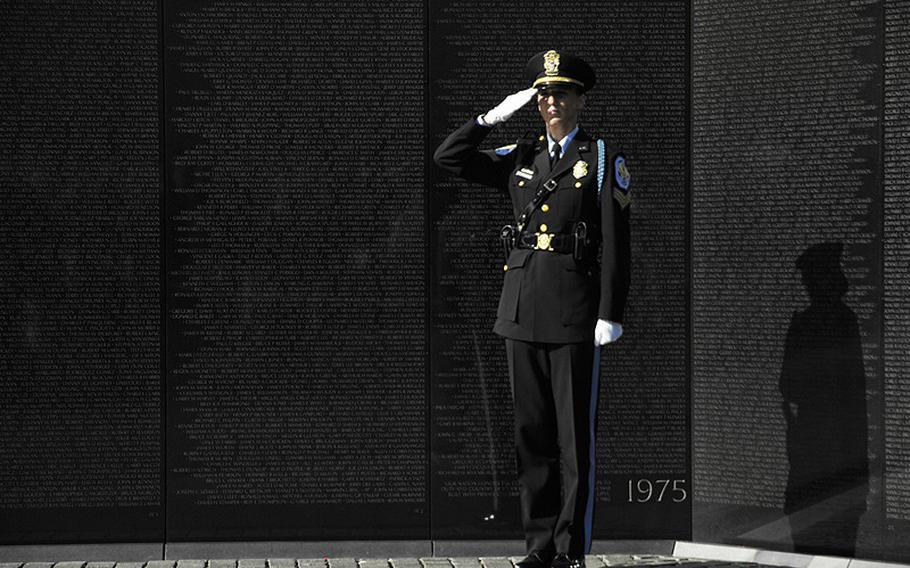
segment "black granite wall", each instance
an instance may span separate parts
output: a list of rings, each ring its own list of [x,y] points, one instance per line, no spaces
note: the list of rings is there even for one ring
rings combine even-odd
[[[163,538],[163,477],[161,327],[162,283],[160,277],[161,233],[160,107],[161,103],[160,16],[157,3],[101,1],[88,11],[82,2],[8,2],[3,5],[4,23],[0,41],[0,188],[0,259],[0,409],[0,538],[3,542],[156,539]]]
[[[751,6],[699,0],[692,4],[692,335],[694,539],[827,554],[906,560],[908,477],[906,354],[907,257],[905,232],[907,191],[907,34],[910,3],[892,0],[851,2],[768,2]]]
[[[555,46],[591,60],[601,77],[583,117],[586,128],[624,147],[633,173],[633,286],[624,338],[604,351],[599,428],[597,538],[675,538],[904,561],[910,559],[910,434],[907,200],[910,188],[910,4],[905,0],[738,3],[655,0],[589,5],[528,2],[516,7],[463,0],[330,2],[7,2],[0,54],[0,153],[2,257],[0,388],[0,541],[5,543],[188,540],[519,538],[508,382],[501,341],[490,332],[501,275],[497,233],[510,211],[503,198],[438,172],[428,158],[447,132],[524,86],[521,71],[528,55]],[[491,145],[507,144],[539,123],[524,109],[494,133]]]
[[[591,60],[601,77],[584,119],[588,129],[625,147],[635,179],[635,274],[625,338],[605,351],[598,453],[598,538],[689,536],[688,386],[686,330],[687,8],[685,2],[642,0],[620,6],[569,7],[554,20],[551,5],[539,1],[513,8],[470,2],[185,2],[6,3],[2,44],[2,151],[3,340],[0,358],[0,541],[7,543],[183,540],[492,538],[519,536],[507,379],[501,342],[489,331],[500,277],[496,234],[509,215],[505,202],[438,173],[428,157],[448,130],[522,87],[524,60],[543,48],[571,49]],[[518,115],[495,136],[506,143],[537,123],[530,112]]]

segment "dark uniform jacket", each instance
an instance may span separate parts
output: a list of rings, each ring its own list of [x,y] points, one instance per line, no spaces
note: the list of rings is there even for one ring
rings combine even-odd
[[[494,331],[504,337],[526,341],[554,343],[593,341],[593,330],[598,318],[621,323],[630,281],[629,207],[628,176],[622,165],[625,159],[619,150],[608,145],[601,198],[602,206],[598,205],[597,179],[598,161],[596,142],[580,128],[551,173],[546,137],[519,140],[515,145],[493,150],[478,150],[479,146],[493,128],[480,125],[473,118],[449,136],[436,151],[434,159],[440,167],[470,181],[497,188],[511,196],[516,222],[542,184],[553,177],[558,180],[557,188],[529,217],[524,230],[526,243],[540,233],[571,236],[578,220],[585,222],[590,243],[586,259],[578,261],[570,254],[525,248],[513,248],[504,269],[504,280]],[[598,241],[603,243],[602,254],[597,255]]]

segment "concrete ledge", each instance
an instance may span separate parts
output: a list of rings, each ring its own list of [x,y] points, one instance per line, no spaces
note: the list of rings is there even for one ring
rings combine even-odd
[[[162,560],[163,543],[114,543],[110,544],[70,544],[4,545],[0,546],[0,562],[89,562],[98,561],[112,564],[116,561],[134,561],[143,563],[153,560]]]
[[[849,568],[910,568],[910,564],[901,564],[884,562],[880,562],[864,560],[850,559]]]
[[[759,549],[752,548],[733,546],[700,543],[681,541],[676,541],[672,554],[677,557],[688,558],[694,558],[735,562],[754,562]]]
[[[199,558],[203,559],[272,558],[332,558],[338,561],[344,558],[362,558],[423,557],[432,555],[431,541],[378,541],[325,541],[321,542],[301,541],[271,541],[167,543],[165,550],[165,559]]]
[[[434,555],[438,557],[491,557],[495,556],[522,557],[526,554],[524,540],[439,540],[434,542]],[[610,554],[648,554],[669,555],[673,552],[675,540],[594,540],[592,544],[591,554],[597,555]]]
[[[601,555],[614,554],[657,555],[672,555],[674,549],[675,541],[671,540],[594,540],[592,543],[591,554]]]
[[[813,555],[794,553],[759,550],[755,558],[755,562],[762,564],[800,568],[847,568],[850,559],[842,557]]]
[[[745,562],[776,566],[782,566],[796,568],[910,568],[909,564],[899,564],[867,560],[861,560],[843,557],[801,554],[797,553],[772,551],[746,547],[677,541],[673,551],[675,557],[736,562]]]
[[[432,555],[438,557],[459,557],[472,558],[501,556],[508,557],[523,554],[525,550],[524,540],[515,540],[439,540],[433,541]]]

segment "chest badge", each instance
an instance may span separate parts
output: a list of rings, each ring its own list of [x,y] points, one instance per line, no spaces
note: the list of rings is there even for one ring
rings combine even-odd
[[[521,177],[528,180],[533,179],[534,171],[528,168],[521,168],[515,172],[515,176]]]
[[[580,160],[576,162],[573,168],[573,176],[577,179],[587,176],[588,172],[588,164],[584,160]]]

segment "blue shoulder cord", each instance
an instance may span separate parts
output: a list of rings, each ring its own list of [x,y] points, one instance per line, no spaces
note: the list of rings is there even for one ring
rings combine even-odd
[[[601,191],[603,182],[605,167],[605,146],[602,139],[597,139],[598,157],[598,183],[597,187],[598,195],[598,206],[601,202]]]
[[[594,510],[594,491],[590,489],[594,488],[594,418],[597,413],[597,394],[600,389],[600,345],[594,345],[594,361],[591,367],[591,402],[590,415],[591,419],[590,432],[590,446],[588,450],[588,456],[590,467],[588,474],[588,501],[585,505],[585,553],[591,553],[591,528]],[[597,139],[597,204],[600,208],[600,192],[604,182],[604,165],[606,159],[603,140]]]
[[[594,451],[594,441],[595,431],[594,418],[596,414],[597,402],[597,394],[599,390],[601,346],[596,345],[593,352],[592,377],[592,388],[590,400],[590,412],[591,422],[590,426],[589,469],[589,491],[588,500],[586,504],[584,521],[585,525],[585,553],[589,553],[591,549],[592,517],[593,511],[594,492],[590,488],[594,487],[595,458]],[[598,183],[597,187],[598,197],[598,206],[600,207],[601,196],[605,167],[605,145],[602,139],[597,139],[598,155]]]

